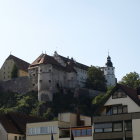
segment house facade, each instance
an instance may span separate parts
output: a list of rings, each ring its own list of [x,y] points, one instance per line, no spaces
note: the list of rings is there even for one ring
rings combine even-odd
[[[60,128],[59,132],[60,130],[59,140],[70,140],[71,135],[73,135],[74,139],[75,140],[93,140],[93,131],[92,126],[82,126],[80,127],[76,126],[78,127],[64,128]]]
[[[80,115],[79,115],[72,113],[60,113],[58,116],[58,121],[47,121],[35,123],[27,123],[26,128],[26,140],[42,140],[51,139],[52,135],[53,135],[54,140],[69,140],[71,135],[73,135],[75,140],[92,140],[92,134],[91,117]],[[79,123],[80,120],[80,125]]]
[[[93,137],[94,140],[138,140],[140,139],[140,135],[139,131],[140,127],[140,102],[139,95],[138,91],[119,84],[117,84],[117,85],[112,91],[111,95],[108,96],[104,102],[99,108],[97,112],[99,116],[94,116],[93,119],[94,134]]]

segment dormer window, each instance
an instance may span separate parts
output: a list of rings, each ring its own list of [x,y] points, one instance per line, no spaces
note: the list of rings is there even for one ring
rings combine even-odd
[[[113,93],[112,97],[113,99],[120,98],[124,98],[128,96],[125,94],[126,93],[120,90],[119,90],[117,91],[114,93]]]

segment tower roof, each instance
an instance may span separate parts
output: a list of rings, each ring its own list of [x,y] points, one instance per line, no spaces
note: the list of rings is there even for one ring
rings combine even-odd
[[[111,62],[111,58],[108,54],[106,66],[109,67],[113,67],[113,63]]]

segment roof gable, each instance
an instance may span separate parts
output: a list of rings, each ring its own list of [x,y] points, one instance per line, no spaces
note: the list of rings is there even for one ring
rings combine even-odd
[[[137,91],[136,90],[120,84],[117,84],[111,92],[111,93],[106,99],[104,103],[105,105],[105,103],[116,91],[120,91],[123,92],[128,96],[139,106],[140,106],[140,100],[138,98]]]
[[[60,69],[67,72],[76,72],[73,68],[73,66],[71,64],[66,66],[67,67],[62,66],[59,62],[58,63],[56,59],[55,61],[55,58],[46,54],[42,54],[30,65],[30,69],[31,68],[35,66],[37,66],[41,64],[50,64],[54,66],[55,68]]]
[[[28,70],[28,68],[30,64],[27,62],[19,58],[12,55],[8,55],[10,56],[5,60],[11,60],[12,59],[15,63],[18,68],[19,69],[23,70],[27,72]]]

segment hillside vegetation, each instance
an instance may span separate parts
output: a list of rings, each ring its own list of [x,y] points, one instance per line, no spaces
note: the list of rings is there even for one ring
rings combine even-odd
[[[66,94],[62,93],[64,92],[59,92],[54,95],[54,97],[53,102],[38,102],[37,96],[37,92],[30,92],[24,95],[21,95],[17,93],[8,92],[4,93],[0,93],[0,113],[15,112],[26,113],[24,114],[35,116],[43,117],[48,119],[49,120],[57,119],[56,118],[59,112],[76,112],[78,111],[79,113],[91,116],[99,102],[103,99],[104,95],[100,95],[92,99],[86,96],[82,96],[75,98],[73,92],[70,91]]]

